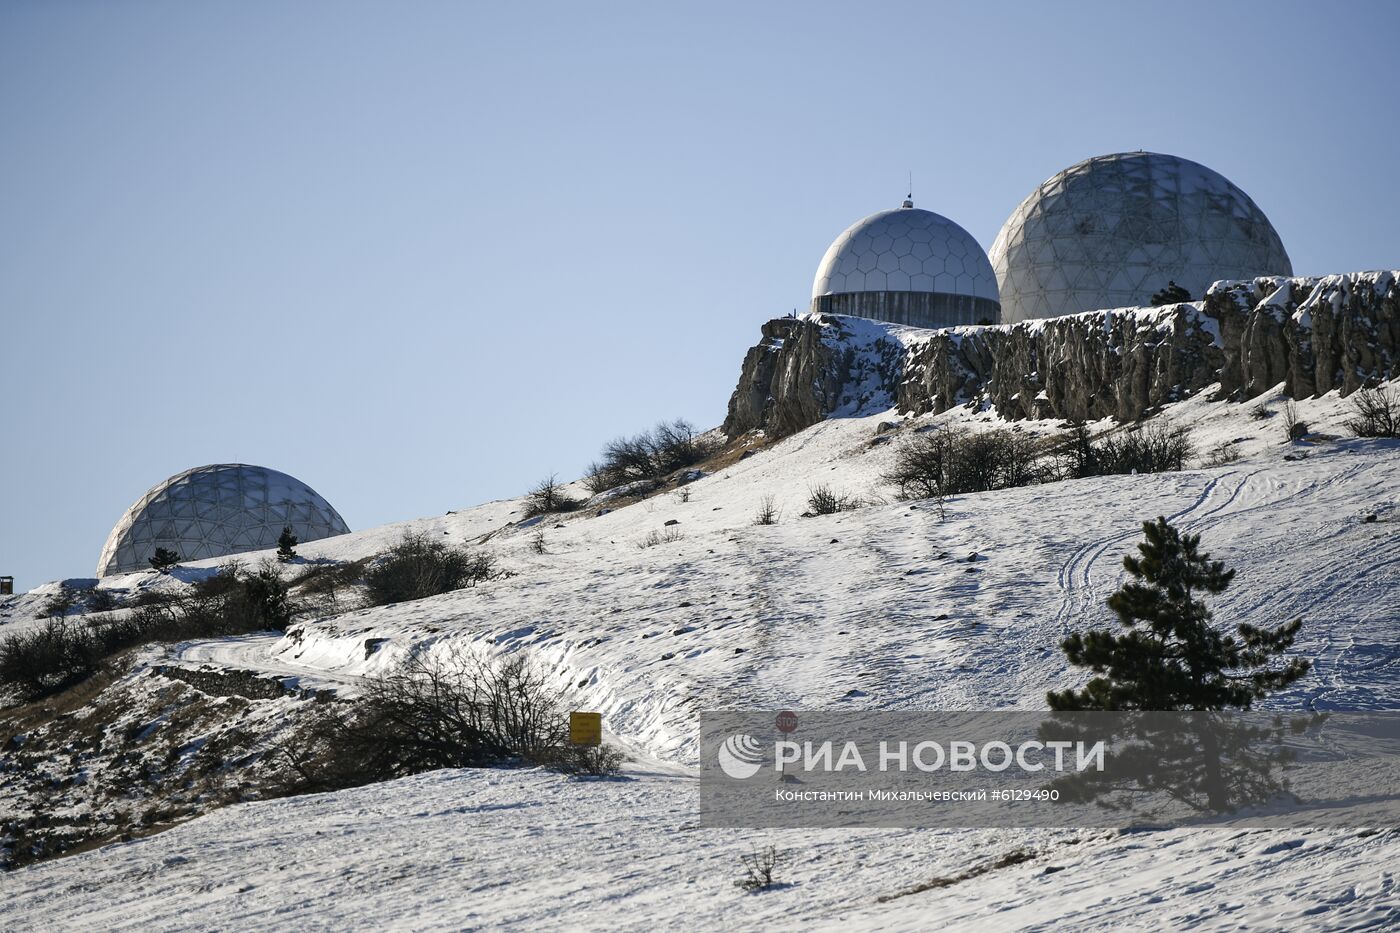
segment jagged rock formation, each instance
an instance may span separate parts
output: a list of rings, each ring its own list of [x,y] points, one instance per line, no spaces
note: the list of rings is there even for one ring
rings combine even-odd
[[[1203,300],[1155,308],[1115,309],[1017,324],[928,330],[825,314],[772,320],[763,326],[763,340],[749,351],[722,430],[730,437],[760,428],[773,437],[787,436],[826,417],[872,413],[893,408],[909,413],[937,412],[983,398],[1005,417],[1135,421],[1157,407],[1217,384],[1220,395],[1244,401],[1282,384],[1294,399],[1340,390],[1345,395],[1368,383],[1400,377],[1400,272],[1368,272],[1313,278],[1264,277],[1248,281],[1214,283]]]

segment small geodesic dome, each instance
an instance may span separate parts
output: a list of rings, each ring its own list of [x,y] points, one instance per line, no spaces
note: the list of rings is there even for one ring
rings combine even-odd
[[[175,552],[183,562],[218,557],[275,547],[283,528],[288,526],[302,543],[350,532],[340,515],[314,490],[287,474],[261,467],[242,464],[214,464],[181,472],[152,488],[125,512],[110,534],[97,564],[98,577],[146,569],[157,547]]]
[[[875,213],[850,226],[831,244],[820,263],[814,280],[811,311],[849,315],[930,328],[999,321],[997,282],[984,250],[965,229],[942,215],[913,207],[912,200],[906,200],[902,207]]]

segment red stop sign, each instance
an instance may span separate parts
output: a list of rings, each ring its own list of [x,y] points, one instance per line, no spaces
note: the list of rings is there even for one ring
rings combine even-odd
[[[788,711],[781,711],[776,718],[776,726],[779,731],[785,734],[792,733],[797,728],[798,722],[798,717],[794,712]]]

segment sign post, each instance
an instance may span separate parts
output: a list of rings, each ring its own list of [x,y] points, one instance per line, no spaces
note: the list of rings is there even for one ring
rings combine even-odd
[[[602,714],[595,712],[579,712],[575,711],[570,713],[569,724],[569,740],[572,745],[581,746],[598,746],[602,744]]]

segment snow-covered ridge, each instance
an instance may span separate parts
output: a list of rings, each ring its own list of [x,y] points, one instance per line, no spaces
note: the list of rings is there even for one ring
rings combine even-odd
[[[1137,420],[1154,410],[1218,383],[1221,397],[1250,399],[1281,383],[1292,398],[1316,397],[1335,389],[1345,395],[1366,384],[1400,376],[1400,286],[1396,272],[1377,271],[1308,278],[1265,277],[1247,281],[1214,283],[1202,300],[1160,307],[1111,309],[1015,324],[929,330],[817,313],[765,323],[761,342],[747,354],[723,429],[731,436],[761,428],[770,436],[786,436],[827,417],[867,414],[893,407],[908,413],[940,412],[981,396],[1007,419]]]

